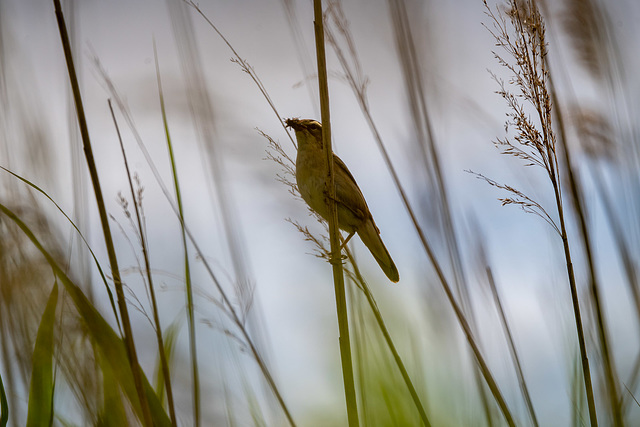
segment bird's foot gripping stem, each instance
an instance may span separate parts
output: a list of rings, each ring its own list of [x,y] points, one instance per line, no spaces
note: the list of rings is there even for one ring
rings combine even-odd
[[[333,259],[333,258],[330,254],[329,258],[329,262],[333,265],[337,263],[343,263],[347,258],[347,256],[342,253],[342,252],[351,238],[352,238],[355,233],[355,231],[351,233],[347,236],[347,237],[342,243],[340,247],[340,255],[338,260]]]

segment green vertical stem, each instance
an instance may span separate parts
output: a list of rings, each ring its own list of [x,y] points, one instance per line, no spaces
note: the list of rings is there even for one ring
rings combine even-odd
[[[560,224],[561,235],[564,251],[573,307],[581,359],[585,389],[590,417],[591,427],[597,427],[598,423],[589,364],[584,333],[582,318],[579,304],[578,293],[566,229],[564,215],[559,186],[557,182],[555,173],[550,175],[554,189]]]
[[[329,194],[328,200],[330,215],[329,225],[331,250],[331,263],[333,267],[333,272],[339,332],[339,343],[349,427],[358,427],[359,423],[350,343],[344,278],[341,257],[337,209],[335,201],[335,186],[333,168],[333,155],[331,143],[329,97],[327,77],[322,6],[321,0],[314,0],[314,23],[321,109],[321,114],[323,145],[328,166],[328,174],[327,178]]]
[[[467,339],[480,370],[485,380],[509,426],[515,426],[515,422],[503,396],[477,344],[470,326],[463,311],[456,298],[437,258],[426,236],[420,226],[416,215],[409,202],[407,194],[400,181],[396,170],[392,163],[387,150],[384,145],[382,139],[371,114],[363,85],[358,85],[352,71],[346,63],[344,56],[340,54],[340,50],[336,48],[336,53],[341,63],[348,81],[356,94],[356,99],[374,136],[376,142],[405,208],[418,235],[424,250],[438,277],[440,283]]]
[[[421,243],[426,254],[434,269],[440,283],[470,346],[479,368],[507,423],[510,427],[515,427],[515,422],[506,402],[481,352],[465,315],[452,290],[451,286],[447,280],[431,246],[425,234],[420,226],[416,215],[409,202],[407,194],[400,182],[399,177],[379,134],[369,110],[364,97],[357,97],[362,109],[369,124],[394,183]]]
[[[143,254],[149,290],[149,294],[152,305],[153,320],[161,367],[166,393],[168,406],[172,425],[176,427],[177,425],[170,374],[162,333],[162,329],[160,321],[153,277],[151,273],[150,258],[145,231],[142,222],[142,217],[134,189],[133,184],[124,146],[112,106],[111,99],[109,99],[108,103],[122,152],[124,164],[126,171],[138,227],[140,235],[140,242]]]
[[[374,316],[380,330],[404,381],[409,393],[418,412],[422,422],[425,427],[431,427],[428,417],[416,390],[403,362],[397,350],[380,312],[377,304],[367,284],[364,280],[356,263],[348,247],[344,248],[354,271],[355,277],[359,283],[358,286],[365,296]]]
[[[169,130],[162,85],[156,47],[154,40],[154,55],[155,61],[160,104],[171,167],[176,197],[176,201],[181,228],[182,240],[184,256],[184,268],[185,274],[187,313],[189,336],[189,346],[190,350],[193,394],[194,422],[196,426],[199,425],[200,415],[200,388],[196,338],[195,327],[195,323],[193,290],[190,269],[189,255],[184,222],[184,214],[181,194],[175,158]]]
[[[136,390],[139,398],[142,411],[142,420],[143,425],[151,427],[153,424],[150,410],[143,386],[141,368],[138,362],[131,326],[116,255],[110,229],[109,222],[93,155],[80,91],[74,64],[68,35],[59,0],[54,0],[55,11],[68,71],[78,117],[78,122],[83,143],[83,147],[97,203],[114,284],[116,291],[118,305],[122,320],[124,332],[124,340]]]
[[[603,365],[606,385],[608,390],[608,398],[615,427],[624,426],[621,408],[621,404],[616,379],[614,359],[611,355],[610,342],[606,320],[603,309],[601,292],[598,280],[592,246],[587,224],[585,208],[583,202],[582,191],[572,165],[570,148],[567,142],[563,117],[560,113],[558,101],[552,78],[549,78],[552,100],[555,107],[555,115],[558,125],[558,133],[560,137],[560,145],[564,160],[569,187],[575,209],[584,246],[590,278],[589,282],[593,303],[593,307],[596,315],[598,336],[602,349]]]

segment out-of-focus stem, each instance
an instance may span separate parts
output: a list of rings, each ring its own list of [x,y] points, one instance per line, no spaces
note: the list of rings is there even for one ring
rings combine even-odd
[[[55,12],[57,20],[69,75],[74,97],[80,130],[83,142],[83,146],[99,212],[114,284],[116,291],[118,305],[124,330],[124,340],[130,365],[142,412],[142,421],[145,426],[153,426],[152,418],[146,395],[143,387],[142,376],[142,371],[138,361],[129,316],[114,245],[111,234],[109,222],[98,176],[97,169],[93,155],[79,86],[64,18],[59,0],[54,0]]]

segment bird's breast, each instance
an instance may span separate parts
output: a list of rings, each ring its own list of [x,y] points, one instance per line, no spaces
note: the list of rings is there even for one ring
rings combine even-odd
[[[310,148],[306,149],[299,149],[296,161],[296,179],[300,193],[304,201],[316,212],[323,218],[328,221],[330,215],[326,189],[327,167],[323,151]],[[350,233],[356,230],[362,223],[365,218],[366,204],[362,201],[363,208],[360,215],[355,215],[353,209],[352,203],[345,205],[344,197],[341,197],[339,189],[345,186],[342,181],[346,178],[337,169],[335,171],[337,206],[339,227],[344,230]]]
[[[315,150],[315,153],[310,150],[299,149],[296,161],[296,179],[301,196],[310,207],[321,215],[325,220],[328,216],[328,208],[325,200],[326,164],[322,150]]]

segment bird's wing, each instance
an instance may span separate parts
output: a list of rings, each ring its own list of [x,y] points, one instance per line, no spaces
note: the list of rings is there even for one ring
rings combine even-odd
[[[345,164],[339,157],[334,154],[334,177],[336,188],[336,196],[337,202],[341,204],[348,209],[358,218],[363,220],[370,215],[365,199],[353,176],[350,172]]]

